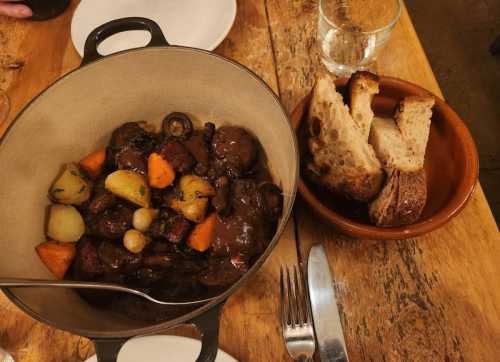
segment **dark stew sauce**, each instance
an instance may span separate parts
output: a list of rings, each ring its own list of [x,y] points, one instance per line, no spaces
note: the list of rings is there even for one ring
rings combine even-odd
[[[245,129],[233,126],[224,126],[217,129],[213,123],[206,123],[202,129],[194,129],[190,118],[182,113],[172,113],[164,119],[161,133],[152,132],[145,122],[128,122],[114,130],[106,150],[104,172],[95,182],[90,200],[77,207],[85,220],[86,233],[77,243],[77,255],[66,277],[77,280],[112,282],[138,288],[159,299],[183,301],[209,297],[219,294],[238,280],[267,247],[275,233],[283,202],[281,190],[273,183],[260,142]],[[132,220],[134,212],[138,207],[106,190],[103,184],[106,176],[119,169],[131,170],[147,177],[148,158],[152,151],[160,155],[175,169],[175,182],[164,189],[151,188],[151,207],[159,212],[144,234],[151,240],[140,253],[132,253],[123,246],[123,237],[126,231],[133,228]],[[182,213],[170,207],[172,198],[182,198],[178,180],[184,175],[195,175],[209,182],[213,189],[205,215],[215,213],[215,225],[210,247],[203,253],[189,247],[186,241],[196,224],[184,217]],[[117,311],[142,320],[159,320],[168,319],[189,309],[161,307],[127,294],[97,291],[81,291],[81,296],[92,304]]]

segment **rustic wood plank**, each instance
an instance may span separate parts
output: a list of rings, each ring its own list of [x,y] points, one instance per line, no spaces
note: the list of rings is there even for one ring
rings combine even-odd
[[[310,91],[315,79],[315,75],[320,63],[318,50],[315,41],[317,16],[317,0],[306,0],[302,1],[292,0],[281,1],[277,0],[266,0],[268,16],[276,62],[276,68],[281,99],[286,109],[291,112],[296,104]]]
[[[52,362],[67,361],[83,361],[93,353],[93,346],[87,339],[59,330],[53,328],[36,321],[27,315],[11,303],[2,293],[0,296],[0,318],[2,322],[0,326],[0,346],[11,353],[16,361],[25,361],[29,362],[42,361]]]
[[[462,357],[466,360],[494,360],[499,351],[496,341],[499,335],[500,316],[498,283],[499,267],[494,261],[500,256],[497,238],[477,228],[470,230],[471,224],[480,223],[481,217],[470,208],[464,210],[467,223],[456,219],[442,229],[420,238],[394,242],[387,242],[351,239],[337,234],[333,228],[307,216],[311,212],[303,203],[299,203],[297,211],[299,218],[299,238],[304,256],[312,242],[323,242],[326,246],[335,280],[349,352],[353,360],[382,360],[384,356],[390,360],[443,360],[447,358],[456,360]]]
[[[3,65],[3,74],[0,79],[4,79],[3,86],[11,102],[11,110],[6,122],[0,125],[0,134],[4,132],[13,119],[26,103],[43,90],[60,76],[62,67],[62,56],[70,39],[71,8],[64,15],[45,22],[15,21],[10,19],[0,18],[0,27],[8,45],[2,48],[0,55],[4,62],[19,64],[19,68],[11,69]]]
[[[293,263],[297,260],[294,225],[291,221],[279,244],[258,273],[226,303],[221,320],[220,344],[223,349],[242,361],[288,360],[281,338],[277,316],[278,298],[278,270],[281,263]],[[7,39],[6,46],[1,49],[0,56],[7,64],[13,58],[21,60],[24,64],[21,68],[1,73],[0,88],[6,90],[13,104],[7,121],[0,128],[0,135],[19,111],[31,98],[60,76],[78,67],[81,60],[72,44],[69,34],[71,15],[78,1],[73,1],[70,10],[59,18],[43,23],[22,22],[0,18],[0,41]],[[5,320],[0,326],[0,345],[13,353],[16,361],[82,361],[95,352],[92,343],[84,338],[54,329],[38,322],[27,316],[16,307],[2,294],[0,298],[0,316]],[[247,66],[260,76],[277,92],[277,81],[264,0],[251,2],[239,1],[237,19],[229,35],[216,51]],[[194,336],[193,332],[185,328],[177,328],[169,333]]]
[[[498,231],[479,185],[465,210],[456,218],[441,229],[422,237],[403,241],[389,242],[350,239],[337,233],[332,227],[318,220],[301,199],[296,205],[301,256],[305,258],[311,245],[322,241],[326,246],[335,281],[348,350],[352,361],[365,360],[496,360],[500,349],[497,342],[500,335],[500,291],[498,287],[500,267],[495,261],[500,257],[500,247]],[[266,0],[276,60],[279,85],[283,102],[289,111],[307,94],[313,85],[316,72],[321,69],[314,37],[317,18],[317,1],[289,1]],[[396,76],[418,84],[441,96],[442,95],[405,9],[387,47],[378,60],[375,68],[380,74]]]

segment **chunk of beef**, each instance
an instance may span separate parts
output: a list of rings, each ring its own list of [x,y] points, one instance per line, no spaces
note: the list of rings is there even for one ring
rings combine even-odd
[[[128,122],[115,129],[112,133],[109,145],[111,148],[116,149],[122,148],[122,147],[131,143],[136,137],[141,137],[139,136],[146,132],[141,128],[137,122]]]
[[[94,189],[94,193],[87,207],[88,211],[92,214],[99,214],[108,209],[112,207],[116,204],[117,200],[116,196],[107,190],[106,190],[104,186],[104,182],[105,178],[101,178],[96,184]]]
[[[282,213],[283,203],[283,197],[282,192],[280,188],[274,184],[270,182],[264,182],[259,185],[258,189],[262,205],[261,206],[264,210],[265,216],[273,220],[278,220]]]
[[[238,280],[245,272],[235,267],[228,258],[223,258],[221,259],[213,259],[209,261],[208,267],[201,272],[199,278],[199,282],[205,285],[210,286],[223,286],[232,284]]]
[[[254,256],[262,252],[272,236],[275,223],[267,218],[265,216],[260,195],[256,183],[251,179],[239,179],[234,182],[232,189],[233,210],[231,214],[225,217],[218,215],[216,220],[214,240],[212,244],[212,254],[216,256],[224,256],[237,257],[246,263]]]
[[[170,220],[166,235],[166,239],[172,243],[179,243],[185,239],[189,232],[191,228],[191,224],[182,216],[178,215],[178,216]]]
[[[133,210],[125,205],[120,204],[113,208],[105,210],[97,219],[96,224],[95,230],[98,235],[108,239],[115,239],[120,238],[124,235],[126,231],[132,227]]]
[[[182,216],[171,211],[167,212],[163,211],[158,218],[155,219],[150,226],[148,232],[151,237],[155,239],[159,239],[158,238],[167,240],[172,243],[179,243],[183,241],[189,232],[191,228],[191,224]]]
[[[100,194],[94,196],[90,203],[88,207],[89,212],[93,214],[98,214],[114,206],[117,200],[115,195],[107,191]]]
[[[222,177],[217,178],[215,182],[215,188],[216,192],[214,196],[211,201],[214,208],[218,214],[224,216],[228,215],[231,209],[231,188],[229,179],[225,176],[220,176]]]
[[[217,158],[225,161],[228,174],[234,177],[237,177],[246,173],[253,165],[257,159],[258,151],[256,142],[251,134],[241,127],[229,126],[225,126],[218,129],[215,133],[212,140],[212,147]]]
[[[167,269],[176,267],[179,259],[181,255],[174,253],[160,253],[158,254],[145,256],[143,261],[143,265],[149,268],[158,269]]]
[[[104,272],[104,268],[98,256],[98,252],[91,239],[84,237],[78,242],[77,251],[73,265],[73,271],[75,279],[80,280],[91,280],[103,274]]]
[[[203,132],[204,137],[206,142],[210,144],[212,141],[213,136],[216,128],[214,123],[210,122],[206,122],[204,125]]]
[[[209,168],[210,154],[209,145],[205,139],[205,135],[200,131],[195,131],[193,135],[184,142],[184,144],[188,150],[197,162],[195,169],[195,172],[199,175],[203,176],[207,173]]]
[[[192,168],[194,164],[194,160],[193,158],[185,146],[181,142],[177,141],[167,141],[159,146],[159,154],[168,161],[177,172],[184,173],[188,171]]]
[[[129,145],[122,147],[116,154],[115,159],[116,167],[119,169],[132,170],[141,174],[145,175],[147,172],[147,165],[145,152],[136,148],[136,147]]]
[[[215,182],[218,177],[225,176],[227,175],[227,165],[225,161],[217,158],[212,158],[210,162],[210,166],[207,174],[208,178],[211,182]]]
[[[137,149],[145,153],[150,153],[156,145],[156,136],[148,132],[141,126],[139,122],[127,122],[113,131],[109,145],[113,151],[118,151],[127,146],[133,146]]]
[[[232,186],[233,204],[236,209],[241,210],[245,210],[248,206],[248,213],[255,215],[259,215],[261,212],[261,203],[259,199],[259,194],[258,189],[256,183],[253,179],[239,179],[234,182]]]
[[[153,239],[166,239],[166,238],[168,223],[167,221],[160,218],[155,218],[152,222],[150,226],[147,231],[148,235]]]
[[[146,267],[142,267],[136,271],[135,277],[132,281],[142,287],[147,287],[153,285],[161,280],[166,277],[166,273],[164,270],[154,269]]]
[[[127,122],[113,131],[110,142],[106,150],[106,170],[110,171],[118,168],[125,169],[131,169],[143,173],[147,171],[145,159],[158,143],[157,136],[145,130],[139,122]]]
[[[128,273],[134,271],[138,269],[142,263],[142,254],[134,254],[129,252],[122,246],[108,241],[104,241],[99,244],[98,251],[99,258],[104,266],[108,271],[116,271]]]
[[[165,253],[171,250],[171,248],[172,244],[169,243],[162,240],[160,240],[156,239],[156,240],[148,245],[148,250],[150,250],[152,254],[160,254]]]

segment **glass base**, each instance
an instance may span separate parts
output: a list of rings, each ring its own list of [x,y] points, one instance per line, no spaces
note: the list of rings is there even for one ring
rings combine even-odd
[[[371,64],[354,66],[341,64],[335,62],[329,59],[322,57],[321,59],[323,63],[329,72],[339,77],[348,77],[357,71],[367,70]]]

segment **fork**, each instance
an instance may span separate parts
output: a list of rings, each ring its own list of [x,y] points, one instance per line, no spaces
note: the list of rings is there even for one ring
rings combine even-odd
[[[293,273],[290,272],[288,266],[280,268],[280,304],[282,328],[283,335],[286,347],[289,354],[295,361],[301,361],[306,362],[312,360],[316,346],[315,337],[308,298],[300,268],[296,265],[292,267]]]

